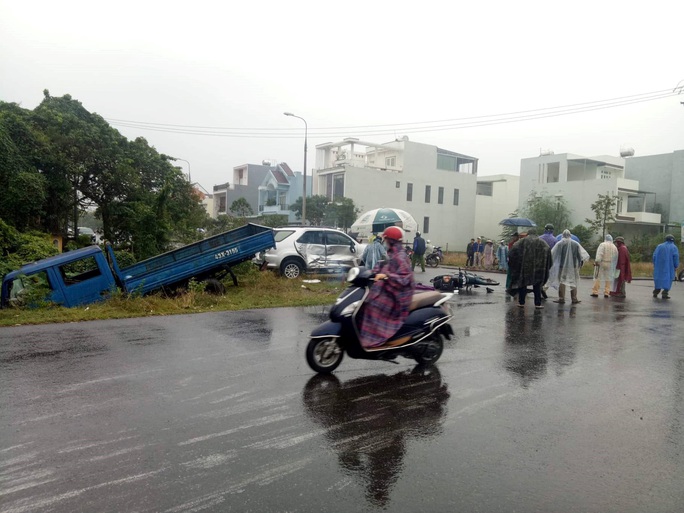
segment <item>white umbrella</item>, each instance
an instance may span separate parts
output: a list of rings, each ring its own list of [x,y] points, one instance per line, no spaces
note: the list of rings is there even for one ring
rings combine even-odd
[[[396,226],[400,227],[406,232],[416,232],[418,227],[417,223],[413,217],[408,212],[393,208],[378,208],[361,214],[354,223],[351,228],[351,232],[357,233],[360,238],[368,238],[373,232],[382,233],[388,226]]]

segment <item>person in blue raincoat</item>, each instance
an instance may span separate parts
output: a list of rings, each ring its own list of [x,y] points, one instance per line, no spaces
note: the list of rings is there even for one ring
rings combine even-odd
[[[679,252],[673,235],[669,234],[665,238],[665,242],[659,244],[653,254],[653,259],[654,271],[653,275],[654,279],[654,286],[653,297],[657,298],[662,289],[662,299],[670,299],[669,292],[672,285],[675,275],[676,270],[679,265]]]
[[[387,259],[387,253],[381,240],[376,233],[372,233],[374,238],[365,248],[361,258],[368,269],[373,269],[381,262]]]

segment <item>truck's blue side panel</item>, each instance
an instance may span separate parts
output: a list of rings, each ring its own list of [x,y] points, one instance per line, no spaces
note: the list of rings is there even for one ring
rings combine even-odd
[[[146,260],[120,270],[119,276],[127,292],[145,293],[207,273],[226,265],[232,265],[250,259],[253,255],[275,246],[274,236],[271,228],[253,224],[244,226]]]

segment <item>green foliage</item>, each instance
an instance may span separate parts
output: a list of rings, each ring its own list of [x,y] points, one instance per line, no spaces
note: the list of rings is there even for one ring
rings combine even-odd
[[[526,206],[520,209],[520,216],[528,218],[534,221],[538,228],[539,232],[543,232],[544,226],[548,223],[554,224],[555,233],[560,233],[565,229],[569,228],[571,211],[566,200],[561,197],[557,197],[546,194],[537,195],[533,190],[528,199]]]
[[[39,232],[33,232],[21,233],[0,219],[0,279],[6,274],[11,271],[19,269],[22,265],[54,255],[58,253],[57,249],[52,243],[50,237]]]
[[[48,233],[66,233],[67,226],[78,226],[80,217],[87,207],[94,206],[106,239],[118,244],[130,244],[141,259],[166,251],[172,241],[189,242],[197,239],[197,229],[206,226],[207,217],[196,192],[178,168],[141,138],[129,141],[97,114],[88,112],[81,103],[69,96],[52,97],[46,89],[42,103],[32,111],[0,101],[0,216],[9,224],[21,230],[39,229]],[[96,227],[88,222],[85,226]]]
[[[122,269],[126,267],[130,266],[136,263],[136,260],[134,256],[130,251],[124,250],[115,250],[114,253],[118,266]]]
[[[237,216],[244,219],[246,217],[254,214],[254,213],[252,208],[244,197],[240,197],[232,202],[231,206],[229,208],[230,211]]]
[[[326,196],[322,195],[315,195],[307,198],[306,205],[306,220],[313,226],[321,226],[328,210],[328,206],[329,202]],[[302,197],[299,197],[290,207],[298,219],[302,219]]]
[[[215,219],[211,219],[208,225],[206,236],[213,236],[239,227],[244,225],[244,220],[228,215],[220,215]]]
[[[274,214],[272,215],[266,215],[256,218],[253,222],[260,225],[274,228],[288,225],[288,216],[279,214]]]
[[[325,225],[341,228],[346,232],[348,228],[350,228],[360,213],[360,209],[355,206],[354,201],[350,198],[342,198],[328,204],[325,209],[324,218]],[[307,214],[308,212],[308,203],[307,205]]]
[[[604,195],[599,194],[597,200],[590,206],[595,215],[594,220],[587,218],[585,220],[591,230],[595,233],[601,233],[601,240],[603,240],[609,226],[615,222],[615,208],[617,201],[617,197],[609,194]]]
[[[592,230],[581,224],[578,224],[569,231],[580,239],[580,244],[586,249],[587,245],[589,245],[592,239],[594,234]]]

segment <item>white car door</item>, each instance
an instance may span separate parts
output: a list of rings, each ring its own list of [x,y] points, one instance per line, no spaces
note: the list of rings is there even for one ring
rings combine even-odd
[[[356,249],[356,243],[352,238],[341,232],[325,231],[326,239],[326,267],[331,270],[345,270],[355,266],[355,259],[358,257]]]

